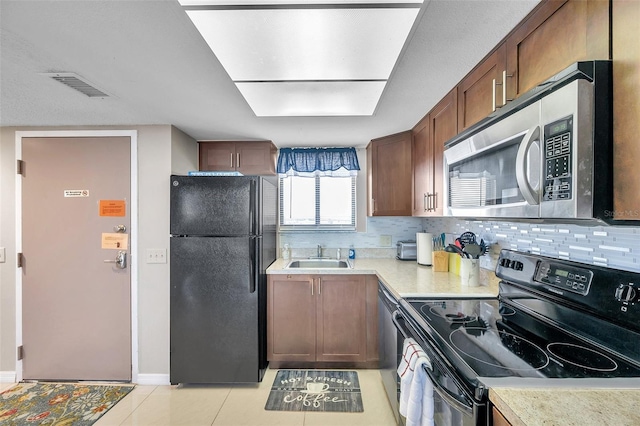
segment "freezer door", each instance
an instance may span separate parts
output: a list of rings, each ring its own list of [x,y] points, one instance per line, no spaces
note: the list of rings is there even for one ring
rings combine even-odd
[[[246,236],[259,234],[259,217],[257,208],[258,192],[258,177],[219,177],[197,176],[174,176],[171,179],[170,208],[170,231],[171,235]]]
[[[263,288],[259,284],[258,260],[254,260],[261,244],[261,238],[237,237],[172,237],[170,241],[170,379],[171,383],[228,383],[259,382],[264,372],[264,354],[266,350],[261,332],[264,320],[261,306],[265,304]]]

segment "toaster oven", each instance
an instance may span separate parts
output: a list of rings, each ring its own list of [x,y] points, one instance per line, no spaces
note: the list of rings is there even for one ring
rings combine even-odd
[[[417,260],[417,248],[416,241],[398,241],[396,247],[397,245],[397,251],[396,258],[400,260]]]

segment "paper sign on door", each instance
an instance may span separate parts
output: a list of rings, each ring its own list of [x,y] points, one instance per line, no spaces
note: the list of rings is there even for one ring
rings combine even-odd
[[[124,217],[126,213],[126,204],[125,200],[99,200],[99,212],[100,216],[120,217]]]
[[[102,240],[101,249],[108,249],[127,250],[128,246],[128,234],[116,233],[102,233]]]

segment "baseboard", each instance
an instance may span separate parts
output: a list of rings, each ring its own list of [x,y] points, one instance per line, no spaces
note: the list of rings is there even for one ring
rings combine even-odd
[[[170,385],[170,378],[169,374],[143,374],[139,373],[136,384],[141,385]]]
[[[0,371],[0,383],[16,383],[16,372],[14,371]]]

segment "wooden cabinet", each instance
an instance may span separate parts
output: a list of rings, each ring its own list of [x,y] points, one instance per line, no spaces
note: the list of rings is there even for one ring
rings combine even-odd
[[[503,43],[470,72],[459,84],[457,88],[458,96],[458,126],[459,130],[463,130],[478,122],[504,104],[504,100],[502,95],[498,98],[498,87],[502,88],[503,71],[505,70],[505,46]]]
[[[302,363],[316,362],[333,363],[364,363],[377,360],[377,338],[371,338],[377,335],[376,281],[375,276],[357,275],[313,275],[295,274],[287,275],[273,274],[268,276],[267,341],[268,361]]]
[[[412,139],[411,130],[400,133],[372,140],[367,147],[367,185],[368,201],[367,212],[368,216],[412,216],[412,175],[411,164]]]
[[[511,424],[496,407],[492,405],[491,408],[491,425],[494,426],[511,426]]]
[[[237,171],[245,175],[275,175],[275,167],[277,150],[274,144],[269,141],[199,141],[199,170],[204,171]]]
[[[413,189],[412,212],[413,216],[442,216],[444,200],[444,166],[443,162],[444,144],[457,134],[457,88],[455,88],[436,105],[412,130],[412,151]]]
[[[458,84],[458,126],[461,131],[476,123],[494,111],[575,62],[580,60],[609,59],[609,2],[601,0],[547,0],[542,2],[479,64]]]
[[[548,0],[540,4],[506,39],[506,80],[507,98],[515,98],[534,87],[541,82],[579,60],[609,59],[609,2],[601,0]]]
[[[638,24],[640,20],[640,2],[636,0],[613,0],[612,5],[613,94],[614,104],[613,108],[614,166],[614,211],[612,215],[616,220],[635,221],[640,221],[640,192],[637,187],[640,177],[638,165],[640,161],[640,119],[640,28]]]

